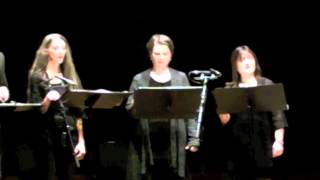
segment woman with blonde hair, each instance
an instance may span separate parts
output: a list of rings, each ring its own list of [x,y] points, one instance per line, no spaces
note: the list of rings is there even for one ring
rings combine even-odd
[[[59,87],[70,88],[82,88],[81,82],[74,65],[70,47],[65,37],[60,34],[53,33],[46,36],[37,51],[35,59],[29,72],[28,89],[27,91],[29,103],[42,103],[41,111],[42,115],[44,131],[41,137],[40,145],[36,147],[36,164],[42,179],[52,180],[56,176],[61,180],[71,180],[74,172],[75,159],[79,160],[83,159],[86,152],[82,123],[82,114],[81,110],[61,106],[60,99],[63,92]],[[71,147],[71,141],[75,142],[75,147]],[[73,82],[71,85],[67,82]]]

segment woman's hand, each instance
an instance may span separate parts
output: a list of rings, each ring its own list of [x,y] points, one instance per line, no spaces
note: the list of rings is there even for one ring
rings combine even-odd
[[[281,156],[283,154],[284,150],[283,142],[276,141],[273,143],[272,150],[272,154],[273,158]]]
[[[41,104],[42,104],[41,108],[41,112],[44,113],[46,113],[47,112],[49,107],[51,103],[51,101],[57,101],[61,96],[59,92],[55,90],[52,90],[48,92],[46,96],[43,100]]]
[[[284,130],[285,132],[284,128],[280,128],[280,129],[275,130],[274,134],[275,140],[272,147],[272,155],[274,158],[277,157],[281,156],[283,154],[284,150]]]
[[[74,152],[76,159],[81,160],[83,159],[86,153],[86,150],[84,141],[79,141],[74,150]]]
[[[8,88],[5,86],[1,86],[0,89],[0,101],[2,102],[6,102],[9,98],[10,95],[9,92]]]
[[[51,90],[47,93],[46,98],[47,96],[48,100],[53,101],[58,101],[56,100],[60,99],[61,96],[59,92],[55,90]]]
[[[188,150],[192,152],[197,152],[198,151],[198,147],[190,145],[187,145],[185,148],[185,150]]]

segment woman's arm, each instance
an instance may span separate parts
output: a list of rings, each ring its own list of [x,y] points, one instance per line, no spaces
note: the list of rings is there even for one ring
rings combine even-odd
[[[273,124],[275,129],[274,136],[274,140],[275,138],[272,148],[272,153],[273,157],[278,157],[282,155],[284,151],[284,141],[285,127],[287,127],[288,126],[286,118],[283,111],[274,111],[276,112],[272,112],[272,116]]]
[[[200,145],[200,140],[198,136],[197,138],[197,123],[198,123],[197,119],[188,119],[186,123],[187,123],[187,129],[188,137],[188,141],[186,146],[185,149],[190,151],[193,152],[197,152]],[[182,78],[182,85],[185,86],[190,86],[190,83],[185,73],[183,73],[181,74]]]
[[[188,141],[187,146],[184,148],[187,150],[191,150],[189,151],[194,152],[198,151],[198,147],[200,146],[200,139],[196,136],[197,134],[197,121],[194,119],[188,119],[187,122]]]
[[[77,118],[76,121],[76,126],[78,134],[78,142],[74,150],[75,155],[78,160],[82,160],[84,157],[86,153],[85,141],[84,137],[83,128],[83,122],[82,118]]]
[[[126,109],[133,117],[135,116],[134,101],[134,94],[131,94],[128,98],[126,104],[125,109],[126,107]],[[129,89],[130,92],[134,92],[137,88],[138,89],[139,84],[139,80],[138,80],[137,76],[135,76],[132,81]]]

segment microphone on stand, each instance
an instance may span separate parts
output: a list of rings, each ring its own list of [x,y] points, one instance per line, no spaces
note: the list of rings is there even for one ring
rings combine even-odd
[[[217,79],[217,78],[222,76],[222,73],[217,70],[216,70],[212,68],[208,69],[210,70],[194,70],[189,72],[188,74],[192,81],[196,82],[197,83],[201,83],[204,79],[211,80]]]
[[[190,74],[195,75],[196,76],[202,74],[207,75],[211,75],[211,71],[205,70],[194,70],[189,73]]]
[[[196,137],[200,138],[201,130],[202,119],[203,117],[205,106],[207,94],[207,83],[211,80],[217,79],[219,77],[223,75],[219,72],[219,71],[212,68],[208,69],[210,70],[194,70],[189,72],[188,75],[192,81],[198,84],[202,84],[201,98],[198,110],[197,125],[196,133]]]
[[[223,74],[219,71],[212,68],[209,69],[209,70],[218,77],[221,77],[222,75]]]
[[[222,73],[217,70],[216,70],[212,68],[208,69],[210,70],[194,70],[190,72],[189,73],[189,74],[198,75],[204,74],[205,75],[209,75],[209,76],[213,74],[214,75],[217,77],[223,76],[222,75]]]
[[[69,85],[77,85],[77,83],[70,79],[60,76],[57,76],[56,74],[55,78],[62,80],[64,82]]]

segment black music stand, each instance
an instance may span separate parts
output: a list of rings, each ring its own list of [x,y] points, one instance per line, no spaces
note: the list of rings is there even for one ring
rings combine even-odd
[[[260,112],[265,112],[270,111],[268,112],[279,110],[287,110],[287,104],[283,86],[280,82],[279,84],[268,85],[246,88],[217,88],[211,93],[214,95],[217,106],[217,113],[236,113],[243,112],[249,110]]]
[[[131,93],[127,92],[114,92],[102,89],[98,90],[93,90],[75,89],[71,89],[66,91],[65,91],[60,100],[60,106],[63,108],[70,107],[84,109],[110,109],[116,106],[120,106],[124,98],[128,97]],[[71,140],[72,138],[69,125],[67,125],[67,128],[70,141],[71,145],[74,149],[75,145],[73,141]],[[80,168],[80,163],[75,157],[76,166]],[[66,117],[65,113],[64,116]]]
[[[131,93],[129,92],[116,92],[104,90],[90,90],[76,89],[72,89],[63,94],[62,98],[61,98],[63,103],[68,107],[74,107],[84,109],[88,108],[93,109],[110,109],[116,106],[120,106],[124,99],[128,97]]]
[[[198,110],[200,103],[202,88],[201,86],[172,86],[170,87],[141,87],[137,89],[134,93],[134,102],[135,116],[138,118],[160,119],[177,118],[196,118],[197,116]]]
[[[39,136],[37,129],[37,125],[34,125],[34,122],[37,122],[37,118],[33,111],[38,112],[41,106],[41,103],[23,103],[12,101],[4,103],[0,103],[0,112],[2,116],[0,123],[1,128],[0,135],[0,147],[2,155],[2,163],[3,173],[22,171],[29,169],[34,167],[33,155],[28,152],[31,152],[30,148],[31,144],[35,138]]]

